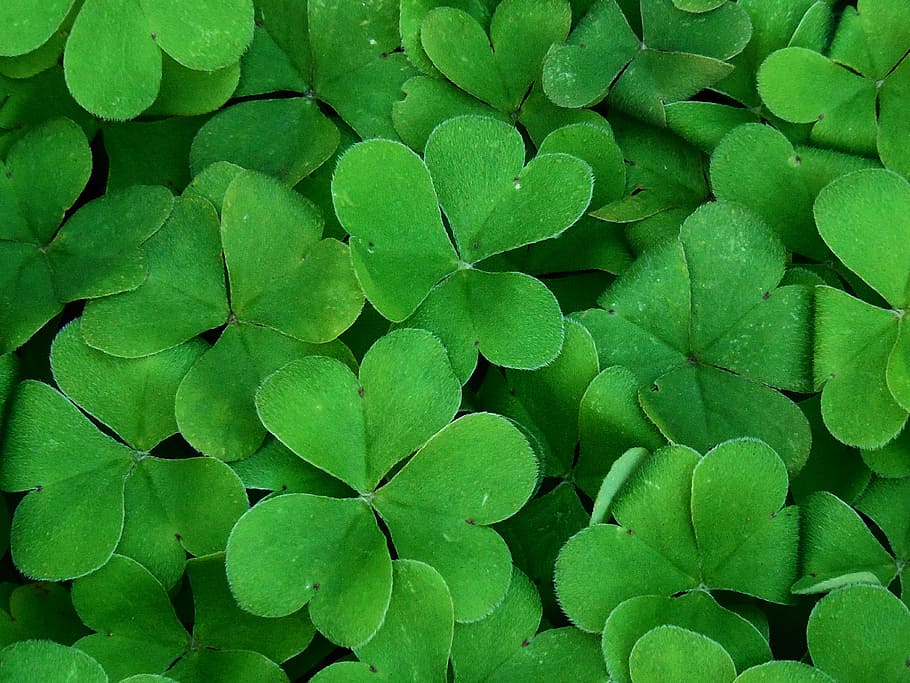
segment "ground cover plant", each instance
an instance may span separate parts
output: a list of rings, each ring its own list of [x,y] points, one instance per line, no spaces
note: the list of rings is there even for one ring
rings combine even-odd
[[[438,682],[795,683],[910,682],[910,54],[910,3],[896,0],[5,0],[0,15],[0,682]]]

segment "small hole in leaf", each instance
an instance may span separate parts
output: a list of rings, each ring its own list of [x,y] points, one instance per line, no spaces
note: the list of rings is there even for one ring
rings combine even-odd
[[[653,384],[651,388],[651,391],[656,393],[657,392],[661,391],[660,390],[659,386],[657,384]]]
[[[825,115],[823,114],[819,114],[818,117],[818,121],[821,121],[825,119]]]
[[[613,309],[609,309],[608,312],[609,315],[615,315],[615,310]]]
[[[179,533],[175,533],[175,538],[178,542],[181,541],[182,541],[182,535]]]
[[[771,293],[769,292],[765,292],[762,297],[764,301],[770,299],[771,295]]]
[[[473,518],[469,518],[464,521],[469,525],[473,525],[472,526],[476,524],[474,519]]]
[[[385,59],[387,58],[389,53],[387,52],[383,52],[379,54],[379,58],[381,59]]]
[[[774,519],[776,518],[776,514],[777,513],[773,512],[771,513],[770,514],[770,519]]]
[[[521,646],[523,648],[529,646],[530,642],[528,638],[526,638],[522,641]]]
[[[360,386],[358,390],[358,393],[359,397],[363,398],[364,396],[364,390],[363,386]]]
[[[282,485],[281,488],[282,491],[287,491],[288,488],[287,485]]]
[[[318,591],[320,589],[320,585],[318,582],[313,584],[313,589],[314,591]]]
[[[812,578],[816,578],[817,577],[817,573],[813,572],[811,572],[810,575]]]
[[[627,533],[629,536],[633,536],[634,535],[634,531],[631,529],[627,529]]]
[[[369,668],[370,672],[375,673],[379,672],[378,671],[373,665],[370,665]]]
[[[157,34],[154,32],[152,32],[151,35],[151,39],[153,40],[157,40]]]
[[[474,346],[477,347],[479,346],[480,342],[480,340],[479,339],[475,339],[474,342]]]
[[[586,43],[580,43],[579,46],[579,48],[584,49],[586,48]]]
[[[797,165],[800,165],[801,163],[801,157],[798,155],[796,155],[794,160]]]

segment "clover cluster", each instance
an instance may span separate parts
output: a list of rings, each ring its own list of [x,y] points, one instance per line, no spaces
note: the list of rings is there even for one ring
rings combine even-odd
[[[0,4],[0,670],[0,682],[369,682],[864,683],[910,681],[910,3],[905,0],[6,0]]]

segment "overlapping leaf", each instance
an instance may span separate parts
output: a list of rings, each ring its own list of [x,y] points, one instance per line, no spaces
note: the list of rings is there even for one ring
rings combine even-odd
[[[796,507],[783,508],[787,489],[787,472],[780,458],[766,445],[750,439],[725,442],[701,458],[693,450],[674,445],[658,451],[631,474],[613,503],[612,512],[619,525],[595,524],[573,537],[561,550],[556,565],[556,588],[560,603],[572,621],[585,630],[599,632],[612,610],[625,600],[640,595],[670,595],[699,588],[731,590],[777,602],[786,602],[796,572],[798,519]]]
[[[478,350],[493,362],[510,368],[535,369],[554,359],[562,345],[563,329],[557,301],[539,281],[519,273],[487,273],[472,267],[477,260],[559,234],[578,219],[590,201],[592,181],[587,163],[563,153],[539,155],[525,166],[525,151],[520,135],[508,125],[480,117],[458,117],[436,127],[427,144],[426,162],[402,145],[381,139],[355,145],[340,161],[333,182],[333,198],[340,222],[351,235],[352,256],[359,280],[372,304],[386,318],[433,331],[446,343],[458,376],[465,382],[475,366]],[[440,205],[449,219],[457,251],[448,238],[439,210]],[[512,344],[514,338],[524,339],[521,345]]]
[[[820,193],[815,205],[815,216],[823,239],[843,263],[860,277],[892,306],[892,310],[883,309],[831,287],[817,287],[815,326],[815,381],[822,389],[822,414],[826,425],[835,437],[847,444],[872,449],[883,446],[896,437],[906,423],[910,404],[910,333],[906,325],[904,311],[910,304],[910,244],[905,238],[910,225],[906,216],[910,203],[910,183],[896,174],[883,170],[865,170],[847,175],[831,183]]]
[[[618,364],[632,370],[639,383],[639,400],[648,416],[668,439],[706,451],[725,439],[756,435],[777,450],[791,472],[799,471],[808,456],[811,436],[807,421],[795,404],[772,387],[803,391],[809,390],[811,290],[799,285],[777,287],[784,272],[785,250],[756,216],[740,206],[719,202],[702,207],[687,219],[678,238],[648,250],[600,298],[601,307],[574,316],[589,328],[597,345],[602,368]]]

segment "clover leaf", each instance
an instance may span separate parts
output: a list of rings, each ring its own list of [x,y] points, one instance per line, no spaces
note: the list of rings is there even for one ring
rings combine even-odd
[[[827,186],[816,200],[815,215],[822,238],[845,265],[859,276],[892,306],[892,310],[882,309],[831,287],[818,287],[816,296],[815,383],[822,388],[822,414],[826,425],[835,437],[847,444],[872,449],[883,446],[897,436],[906,422],[910,405],[910,338],[904,322],[904,311],[910,304],[910,279],[907,266],[910,261],[910,247],[903,238],[908,228],[906,208],[910,206],[910,183],[896,174],[883,170],[865,170],[846,175]],[[860,245],[858,234],[876,234],[876,239]]]
[[[363,673],[389,681],[445,681],[454,623],[452,601],[444,580],[431,566],[411,560],[394,560],[393,565],[393,586],[388,611],[381,627],[369,641],[353,650],[361,663],[354,674],[349,663],[331,665],[322,670],[311,681],[351,680]]]
[[[670,446],[656,452],[631,474],[611,506],[618,525],[598,524],[579,532],[563,547],[556,563],[556,590],[561,605],[573,622],[584,630],[599,631],[610,612],[624,600],[639,595],[667,595],[700,588],[731,590],[776,602],[786,602],[796,573],[798,519],[796,507],[783,508],[787,490],[787,472],[780,458],[765,444],[752,440],[735,440],[722,444],[703,457],[683,446]],[[589,581],[593,574],[604,577],[596,583]],[[742,493],[748,483],[749,496]]]
[[[642,40],[636,36],[615,0],[597,0],[578,24],[565,45],[552,49],[544,63],[542,80],[544,91],[553,102],[563,107],[585,107],[600,101],[609,94],[611,105],[656,125],[666,125],[665,104],[688,99],[700,90],[710,87],[732,71],[733,67],[725,61],[743,50],[751,34],[749,15],[737,4],[725,2],[708,12],[691,14],[675,6],[671,0],[642,0],[641,4]]]
[[[114,681],[133,675],[168,673],[175,680],[197,682],[206,680],[287,682],[287,676],[277,664],[258,651],[225,649],[223,640],[207,640],[210,631],[193,629],[192,637],[178,619],[170,599],[161,584],[141,565],[126,557],[114,555],[106,565],[94,573],[76,580],[73,585],[73,601],[83,621],[96,632],[79,640],[75,646],[99,660]],[[293,617],[272,623],[245,615],[243,624],[249,629],[260,629],[263,634],[280,627],[293,628]],[[219,607],[198,599],[195,605],[197,621],[208,625],[216,618]],[[124,613],[115,597],[125,593],[134,596],[131,611]],[[200,583],[198,575],[192,586],[195,592]]]
[[[817,603],[810,616],[807,627],[807,637],[809,652],[815,665],[839,681],[849,682],[867,680],[870,671],[874,671],[885,680],[903,681],[907,676],[906,662],[910,654],[910,610],[887,590],[879,586],[853,585],[832,592]]]
[[[705,450],[724,440],[741,436],[757,436],[775,448],[792,473],[799,470],[808,456],[811,437],[808,422],[796,405],[771,387],[802,391],[810,389],[808,320],[812,294],[807,287],[795,285],[776,288],[784,272],[785,251],[761,220],[739,205],[718,202],[701,207],[686,220],[678,238],[647,250],[599,299],[601,306],[573,316],[589,328],[598,348],[602,368],[618,364],[633,370],[639,383],[639,400],[647,415],[668,439]]]
[[[529,645],[540,624],[542,612],[540,599],[532,581],[518,569],[513,569],[512,578],[507,592],[502,602],[488,615],[481,620],[469,623],[459,623],[455,625],[451,656],[453,670],[457,681],[487,681],[496,669],[524,647]]]
[[[384,317],[433,331],[445,341],[460,379],[466,382],[476,363],[478,351],[499,365],[532,370],[554,359],[562,345],[563,327],[557,301],[541,282],[520,273],[487,273],[472,267],[480,259],[557,235],[577,220],[590,200],[592,181],[588,164],[566,154],[541,154],[524,166],[525,149],[519,133],[505,123],[479,117],[460,117],[441,124],[431,135],[424,160],[399,143],[376,139],[355,145],[340,161],[332,184],[337,217],[350,235],[355,270],[369,300]],[[448,218],[458,252],[449,240],[439,210],[440,205]],[[519,347],[508,341],[518,337],[526,340]],[[480,159],[484,162],[465,165],[464,158]]]
[[[3,610],[0,614],[0,642],[4,646],[18,641],[39,639],[50,640],[66,645],[71,645],[86,633],[86,629],[73,608],[69,590],[57,583],[38,582],[19,585],[10,583],[2,584]]]
[[[93,200],[77,209],[61,228],[60,222],[86,186],[91,169],[90,151],[82,130],[70,120],[56,118],[30,130],[9,150],[0,177],[0,253],[6,266],[0,278],[0,322],[0,351],[17,349],[63,308],[62,304],[82,298],[98,297],[136,288],[148,275],[141,243],[155,233],[170,213],[173,199],[165,187],[137,186]]]
[[[739,127],[723,138],[711,156],[711,184],[716,198],[742,203],[757,212],[775,232],[789,250],[823,261],[830,253],[815,229],[812,208],[818,192],[831,181],[844,174],[873,166],[873,162],[862,158],[804,146],[794,147],[781,132],[769,126],[758,124],[749,124]]]
[[[252,39],[253,7],[251,0],[231,0],[215,9],[198,0],[188,2],[133,0],[113,5],[106,0],[86,0],[79,11],[66,44],[64,63],[68,87],[79,104],[96,116],[108,119],[122,120],[136,117],[155,102],[161,88],[163,53],[187,69],[211,72],[237,63]],[[35,8],[39,17],[49,10]],[[46,14],[41,21],[51,18]]]
[[[441,345],[428,332],[401,329],[379,340],[365,356],[359,379],[339,362],[321,358],[301,359],[278,371],[264,383],[257,397],[258,410],[268,428],[303,459],[337,476],[360,492],[360,498],[335,499],[303,494],[285,494],[258,504],[236,524],[227,548],[227,570],[235,596],[243,609],[265,616],[280,616],[309,603],[314,624],[332,641],[355,646],[367,641],[381,624],[388,605],[393,571],[386,542],[374,516],[374,509],[389,529],[398,557],[426,562],[442,574],[453,596],[458,621],[479,619],[501,601],[509,585],[511,562],[507,546],[495,532],[485,527],[513,515],[529,497],[536,483],[537,465],[525,437],[505,418],[483,413],[468,415],[446,426],[458,407],[459,388]],[[417,449],[417,453],[386,483],[376,488],[392,467]],[[475,570],[482,562],[485,569],[482,576]]]
[[[504,112],[516,112],[533,82],[537,78],[543,58],[552,44],[563,41],[570,31],[571,9],[568,0],[506,0],[497,6],[490,19],[489,38],[483,27],[469,13],[454,7],[437,7],[426,14],[420,26],[420,36],[423,49],[436,69],[466,92]]]
[[[188,373],[177,392],[176,418],[182,434],[198,451],[227,460],[236,460],[256,451],[266,433],[256,416],[253,401],[255,390],[266,376],[291,360],[315,352],[350,360],[348,349],[333,340],[357,318],[364,301],[351,266],[347,246],[333,239],[321,239],[322,218],[316,207],[294,191],[259,173],[220,165],[231,173],[220,179],[217,193],[222,192],[220,220],[212,205],[198,196],[210,190],[192,183],[163,230],[148,243],[149,279],[132,292],[94,301],[86,307],[82,332],[91,346],[118,356],[139,357],[175,346],[211,328],[229,322],[218,341]],[[226,363],[233,365],[230,381],[226,383],[222,370]],[[201,175],[196,180],[215,180]]]
[[[699,634],[715,642],[727,652],[738,672],[771,659],[771,652],[767,642],[753,624],[736,613],[722,607],[707,593],[694,591],[675,598],[646,595],[627,599],[611,612],[603,628],[603,651],[608,670],[613,680],[624,683],[634,680],[630,671],[630,659],[640,639],[657,627],[673,626]]]
[[[317,98],[329,105],[362,137],[397,138],[391,119],[391,105],[399,97],[401,85],[417,72],[399,50],[399,1],[381,0],[364,5],[340,0],[299,2],[295,0],[259,0],[256,4],[257,25],[252,44],[242,61],[242,74],[237,95],[244,96],[290,91]]]
[[[46,580],[63,580],[85,575],[104,565],[117,548],[141,561],[171,586],[181,578],[187,553],[206,554],[223,549],[230,528],[248,504],[240,481],[227,466],[210,459],[163,460],[132,449],[101,433],[72,403],[48,385],[28,379],[18,387],[4,438],[4,458],[0,466],[0,486],[7,491],[29,491],[14,513],[11,540],[13,560],[25,575]],[[35,541],[34,529],[43,529],[40,542]]]
[[[673,676],[674,672],[685,671],[688,679],[694,681],[731,683],[737,677],[733,660],[720,644],[705,635],[673,625],[663,625],[651,629],[636,642],[629,656],[630,677],[637,683],[646,683],[664,681]]]
[[[532,638],[510,658],[493,672],[491,679],[505,683],[544,683],[562,678],[589,681],[593,683],[605,683],[609,680],[596,639],[575,628],[557,628],[543,631]]]
[[[745,670],[735,679],[735,683],[831,683],[835,680],[823,672],[804,663],[790,660],[777,660],[757,665]]]
[[[27,680],[37,678],[48,683],[64,683],[75,680],[91,683],[107,683],[109,679],[100,664],[83,651],[46,640],[28,640],[9,645],[0,650],[0,668],[3,672],[3,676],[9,680]]]
[[[883,477],[900,478],[910,476],[910,431],[905,427],[896,438],[881,448],[875,449],[863,449],[861,453],[863,462],[876,474]]]
[[[758,87],[764,101],[773,113],[790,122],[813,124],[811,137],[818,144],[860,153],[878,153],[886,167],[904,174],[910,173],[910,150],[902,133],[901,112],[910,80],[910,63],[904,59],[910,43],[910,10],[902,3],[891,0],[860,0],[856,7],[844,10],[827,57],[814,50],[801,47],[789,47],[771,53],[758,71]]]

